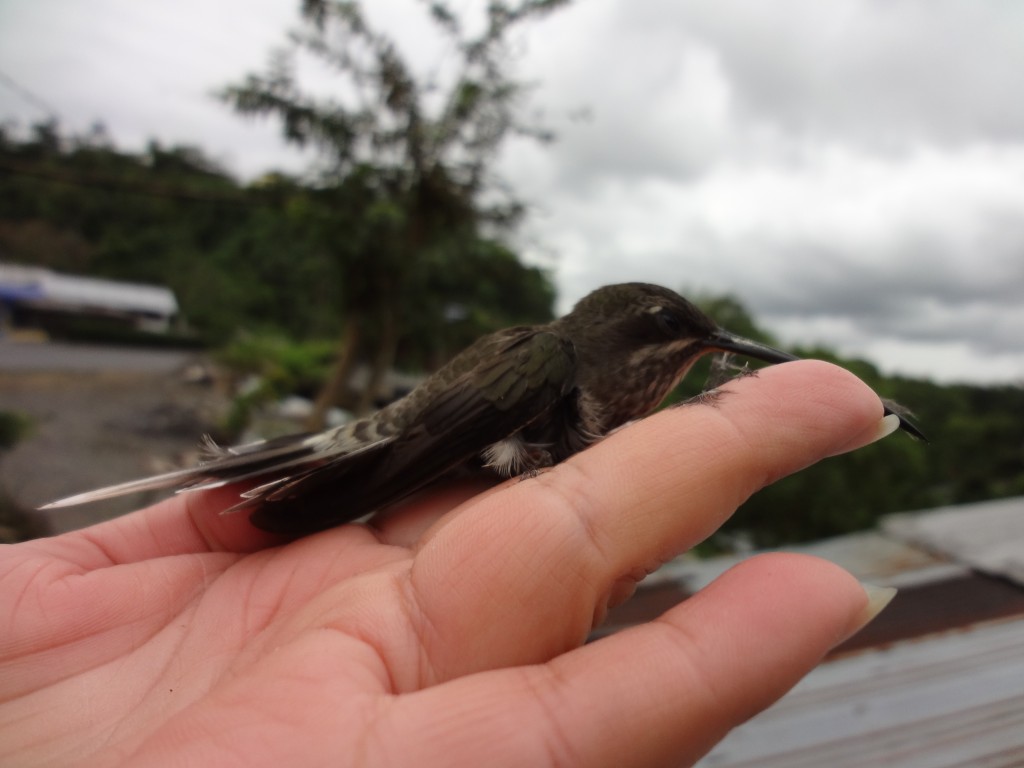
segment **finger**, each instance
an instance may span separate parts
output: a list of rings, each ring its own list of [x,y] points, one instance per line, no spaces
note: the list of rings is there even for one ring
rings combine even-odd
[[[652,623],[613,635],[535,667],[500,670],[467,677],[407,698],[385,725],[391,728],[376,741],[394,749],[394,754],[415,754],[423,765],[457,753],[466,764],[620,766],[690,765],[734,727],[773,702],[819,662],[826,652],[862,624],[867,601],[865,592],[849,574],[822,560],[793,554],[755,557],[731,570],[695,596]]]
[[[60,536],[31,543],[38,552],[70,562],[85,570],[142,561],[165,556],[210,552],[251,552],[281,543],[286,540],[255,528],[249,523],[247,514],[220,514],[238,501],[238,489],[226,487],[208,491],[179,494],[145,509],[121,517]]]
[[[666,410],[628,428],[536,479],[511,484],[444,526],[424,546],[413,566],[411,583],[431,673],[439,680],[486,668],[545,660],[582,642],[619,583],[635,581],[656,566],[711,534],[754,490],[820,459],[870,441],[883,411],[876,395],[849,373],[823,363],[806,362],[778,366],[729,384],[730,393],[713,404]]]

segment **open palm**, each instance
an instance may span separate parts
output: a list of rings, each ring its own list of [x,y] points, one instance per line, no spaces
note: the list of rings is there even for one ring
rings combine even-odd
[[[228,491],[186,494],[121,519],[63,536],[6,547],[0,556],[0,763],[7,765],[408,765],[657,765],[695,760],[735,725],[776,699],[865,619],[866,595],[846,573],[815,559],[782,555],[754,558],[654,622],[581,647],[590,629],[646,572],[710,534],[753,490],[821,458],[857,447],[876,437],[881,407],[864,385],[832,366],[810,362],[782,365],[728,385],[732,392],[714,405],[671,409],[625,429],[548,473],[491,490],[461,484],[433,490],[366,525],[350,525],[285,543],[253,529],[243,516],[217,514],[229,504]]]

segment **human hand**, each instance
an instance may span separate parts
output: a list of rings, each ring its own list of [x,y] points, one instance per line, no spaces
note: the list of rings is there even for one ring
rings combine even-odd
[[[284,544],[251,527],[243,515],[220,515],[231,491],[185,494],[120,519],[61,536],[5,547],[0,558],[0,763],[7,765],[456,765],[678,765],[698,759],[732,728],[773,702],[870,616],[866,592],[843,570],[814,558],[777,554],[750,559],[655,621],[579,647],[609,605],[626,597],[643,574],[712,533],[750,493],[821,458],[858,447],[877,437],[882,408],[876,396],[844,370],[808,360],[779,366],[730,383],[716,404],[669,409],[628,427],[547,473],[486,491],[464,484],[435,489],[365,525],[348,525]]]

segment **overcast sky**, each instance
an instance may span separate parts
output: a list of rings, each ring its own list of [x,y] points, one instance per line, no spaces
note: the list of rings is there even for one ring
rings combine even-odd
[[[590,289],[611,282],[645,279],[678,289],[733,293],[785,344],[821,343],[872,360],[884,370],[950,381],[1024,382],[1024,104],[1019,83],[1024,67],[1024,4],[992,0],[775,0],[769,4],[719,0],[578,0],[567,9],[531,27],[518,42],[519,74],[539,83],[531,102],[560,137],[549,147],[517,142],[505,152],[501,174],[533,208],[518,240],[527,257],[552,267],[563,311]],[[148,138],[199,145],[238,175],[250,178],[271,167],[299,170],[308,161],[280,141],[275,125],[245,122],[211,97],[214,89],[264,67],[269,52],[296,21],[299,0],[7,0],[0,2],[0,120],[25,124],[53,110],[65,129],[81,131],[101,119],[119,147],[140,149]],[[372,0],[372,13],[426,61],[436,56],[415,18],[420,5],[411,0]],[[477,6],[483,0],[462,0],[454,8]]]

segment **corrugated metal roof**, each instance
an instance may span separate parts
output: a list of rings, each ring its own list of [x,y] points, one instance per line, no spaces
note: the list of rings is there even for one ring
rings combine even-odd
[[[843,536],[803,545],[786,547],[785,551],[814,555],[836,563],[855,575],[858,579],[878,585],[904,587],[952,578],[967,572],[967,567],[898,540],[878,531],[867,531]],[[707,585],[722,573],[747,557],[746,555],[731,555],[700,560],[684,556],[667,563],[644,580],[644,586],[653,586],[675,581],[685,592],[693,593]]]
[[[895,768],[941,768],[1024,765],[1024,618],[968,627],[842,658],[819,667],[775,705],[735,730],[698,765],[708,768],[861,768],[884,766]]]
[[[786,549],[818,556],[839,564],[864,581],[901,587],[897,600],[874,622],[848,642],[774,706],[734,731],[698,765],[708,768],[875,768],[934,768],[1024,766],[1024,590],[1024,497],[888,516],[877,531],[855,534]],[[629,614],[629,603],[611,614],[622,626],[646,620],[705,585],[746,556],[731,556],[701,560],[678,558],[647,578],[638,593],[640,608]]]
[[[883,518],[878,530],[851,534],[802,545],[786,547],[785,551],[815,555],[839,564],[862,580],[881,585],[905,587],[949,579],[967,573],[972,569],[1010,579],[1024,586],[1024,496],[890,515]],[[671,582],[692,593],[705,586],[722,573],[748,556],[743,554],[700,559],[685,555],[667,563],[644,580],[646,586],[655,586]]]
[[[909,544],[925,549],[938,556],[966,564],[980,571],[1011,579],[1018,584],[1024,585],[1024,497],[1014,498],[941,508],[923,513],[906,513],[885,517],[882,522],[882,532]]]

